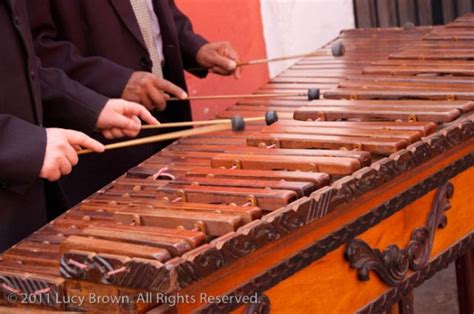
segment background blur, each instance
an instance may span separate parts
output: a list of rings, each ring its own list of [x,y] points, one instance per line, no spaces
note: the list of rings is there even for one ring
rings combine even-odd
[[[243,60],[277,57],[285,55],[304,53],[315,50],[337,36],[342,29],[358,27],[374,27],[403,26],[407,21],[417,25],[445,24],[457,17],[473,10],[474,0],[175,0],[178,5],[191,19],[196,31],[211,41],[230,41],[240,53]],[[283,62],[245,67],[241,80],[236,80],[231,77],[219,77],[211,74],[207,79],[201,80],[189,75],[187,77],[190,94],[195,95],[251,93],[293,62]],[[234,99],[227,101],[193,101],[193,116],[195,120],[210,118],[234,103]]]
[[[305,53],[318,48],[338,35],[341,29],[354,27],[353,0],[176,0],[177,4],[183,12],[189,16],[193,23],[195,30],[211,41],[229,40],[239,52],[243,60],[282,56],[288,54]],[[188,75],[187,78],[190,95],[227,94],[250,93],[268,81],[270,76],[275,76],[292,62],[267,65],[258,65],[245,67],[241,80],[236,80],[231,77],[222,78],[211,74],[207,79],[201,80]],[[193,101],[193,116],[195,120],[210,118],[235,102],[231,101]]]

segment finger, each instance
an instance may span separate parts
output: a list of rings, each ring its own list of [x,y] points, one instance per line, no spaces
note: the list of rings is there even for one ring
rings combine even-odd
[[[228,52],[228,58],[235,60],[238,64],[240,61],[240,57],[238,53],[231,47],[229,47]],[[234,76],[236,79],[240,79],[242,71],[242,67],[241,67],[237,65],[234,72]]]
[[[61,177],[61,173],[59,169],[54,169],[56,170],[52,170],[48,171],[48,173],[45,178],[49,181],[52,182],[59,180]]]
[[[133,103],[129,103],[124,106],[124,115],[128,116],[128,118],[134,127],[126,129],[138,129],[138,131],[141,127],[141,122],[137,117],[141,118],[144,121],[150,124],[159,124],[159,122],[147,109],[140,105]]]
[[[125,136],[124,131],[123,133],[123,129],[115,128],[114,128],[110,130],[112,135],[113,135],[114,138],[121,138]]]
[[[211,62],[213,66],[212,65],[213,68],[217,67],[223,69],[221,70],[230,71],[233,73],[237,66],[237,62],[236,61],[220,55],[216,54],[211,58],[210,62]]]
[[[186,99],[188,96],[186,92],[183,89],[169,81],[162,79],[155,79],[154,82],[155,87],[162,91],[175,96],[181,99]]]
[[[145,95],[142,99],[140,103],[146,108],[146,109],[151,110],[155,109],[156,105],[155,107],[153,100],[147,95]]]
[[[165,94],[164,94],[160,91],[157,89],[151,89],[148,91],[148,95],[147,95],[153,104],[154,108],[155,109],[159,111],[164,111],[166,108],[166,99]]]
[[[242,67],[238,66],[240,67],[237,67],[234,73],[234,78],[236,79],[240,79],[242,74]]]
[[[228,76],[232,74],[234,72],[226,70],[219,67],[213,67],[209,69],[210,72],[221,75],[226,76]]]
[[[240,57],[236,50],[235,51],[232,47],[228,47],[227,52],[228,50],[228,55],[226,57],[233,60],[238,62],[240,61]]]
[[[79,159],[76,151],[74,147],[72,146],[66,146],[65,151],[65,155],[69,163],[73,166],[77,165]]]
[[[67,130],[65,133],[68,140],[71,145],[77,145],[83,148],[86,148],[91,150],[95,152],[103,152],[105,149],[104,145],[81,132],[71,130]]]
[[[131,103],[126,103],[123,108],[123,114],[117,113],[110,117],[110,123],[111,129],[132,129],[139,130],[141,127],[141,123],[138,123],[129,116],[137,115],[141,110],[148,111],[142,106],[137,104]],[[114,132],[111,133],[115,136]]]
[[[62,176],[70,174],[72,170],[72,167],[68,160],[64,157],[59,160],[59,170]]]
[[[109,129],[105,129],[107,130],[102,130],[102,135],[107,139],[113,139],[113,136]]]
[[[135,137],[139,134],[140,130],[123,130],[123,132],[126,136],[131,137]],[[139,118],[137,116],[133,116],[132,119],[133,119],[139,124],[141,123]]]

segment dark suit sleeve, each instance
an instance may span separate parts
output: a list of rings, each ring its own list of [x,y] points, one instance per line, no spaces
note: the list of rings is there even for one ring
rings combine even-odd
[[[46,146],[46,134],[45,129],[10,115],[0,113],[0,185],[4,188],[13,192],[20,193],[24,193],[38,178],[43,163]]]
[[[35,43],[35,52],[41,59],[44,66],[60,68],[75,80],[99,93],[112,98],[119,98],[132,74],[133,70],[115,63],[105,58],[99,57],[84,57],[72,43],[58,38],[58,32],[53,17],[52,7],[49,0],[35,0],[28,4],[30,21]]]
[[[95,128],[96,123],[101,111],[108,100],[108,98],[93,91],[71,79],[60,69],[39,67],[39,72],[45,120],[45,125],[50,126],[74,129],[91,133]]]
[[[206,39],[201,36],[193,31],[193,27],[191,22],[187,16],[179,10],[179,9],[176,5],[174,0],[170,0],[170,5],[173,15],[177,29],[179,38],[181,54],[182,54],[184,67],[187,70],[200,67],[196,60],[197,53],[202,46],[208,43]],[[193,74],[199,77],[204,77],[208,75],[208,71],[189,71]]]

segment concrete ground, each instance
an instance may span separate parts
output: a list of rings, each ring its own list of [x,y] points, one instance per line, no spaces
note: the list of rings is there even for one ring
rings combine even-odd
[[[434,276],[419,287],[414,290],[414,310],[415,314],[455,314],[459,313],[457,297],[456,276],[454,263],[451,263],[447,268],[439,272]]]

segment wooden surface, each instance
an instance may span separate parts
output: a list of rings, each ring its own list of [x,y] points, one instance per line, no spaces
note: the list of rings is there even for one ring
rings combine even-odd
[[[182,292],[191,295],[202,293],[213,295],[221,295],[266,270],[292,255],[324,235],[329,233],[382,202],[416,183],[474,149],[474,141],[473,140],[448,156],[441,156],[428,163],[421,166],[412,174],[402,176],[387,187],[369,193],[350,205],[338,209],[336,213],[330,214],[296,232],[290,237],[286,237],[265,247],[261,250],[241,259],[230,268],[218,271],[215,276],[203,279],[199,284],[186,288]],[[280,312],[295,312],[295,309],[325,309],[325,312],[353,312],[389,289],[373,274],[369,282],[361,282],[356,279],[356,272],[349,267],[343,256],[344,248],[341,247],[266,292],[272,302],[272,310]],[[414,228],[422,226],[431,207],[434,190],[360,236],[375,247],[383,248],[392,243],[404,246]],[[432,256],[435,256],[473,230],[474,218],[471,214],[470,205],[474,200],[470,184],[474,171],[474,167],[450,181],[455,185],[455,193],[451,202],[452,208],[446,212],[449,222],[446,228],[437,232]],[[179,304],[178,312],[186,313],[200,304]],[[320,295],[325,297],[314,297]]]

